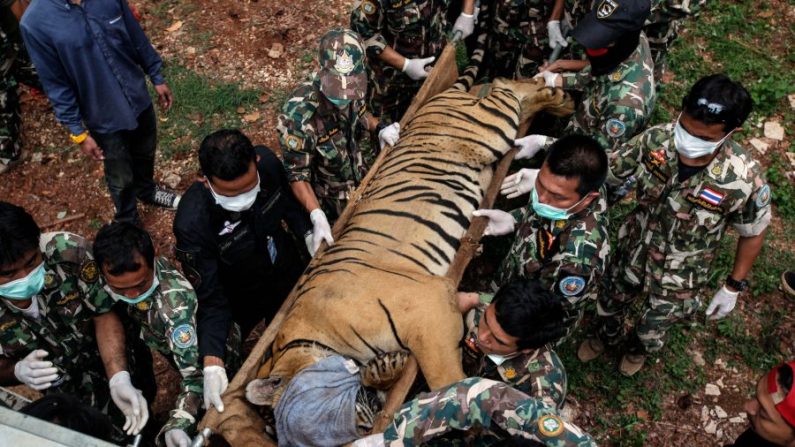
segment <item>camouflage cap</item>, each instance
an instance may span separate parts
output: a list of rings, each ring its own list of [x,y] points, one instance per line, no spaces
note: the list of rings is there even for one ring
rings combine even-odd
[[[348,29],[336,28],[326,33],[320,40],[319,57],[320,68],[319,75],[321,86],[321,92],[329,98],[359,100],[365,97],[367,90],[367,79],[365,63],[366,59],[364,45],[358,34]]]
[[[572,34],[577,41],[586,48],[593,49],[603,48],[614,42],[627,33],[641,30],[650,14],[651,2],[647,0],[599,0],[594,7],[577,25]]]

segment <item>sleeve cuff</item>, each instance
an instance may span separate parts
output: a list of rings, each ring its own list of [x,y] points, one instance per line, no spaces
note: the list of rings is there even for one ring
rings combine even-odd
[[[69,131],[72,135],[79,135],[87,131],[87,129],[81,125],[79,124],[73,125],[68,123],[67,127]]]
[[[166,83],[165,79],[163,75],[159,73],[156,74],[150,77],[150,79],[154,86],[155,85],[161,85]]]
[[[479,303],[482,305],[486,305],[490,304],[493,299],[494,295],[493,293],[479,293]]]

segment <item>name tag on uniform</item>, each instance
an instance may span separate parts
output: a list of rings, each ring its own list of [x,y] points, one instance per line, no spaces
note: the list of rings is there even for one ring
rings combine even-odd
[[[268,236],[267,243],[267,247],[270,258],[272,264],[276,264],[275,263],[277,256],[277,250],[275,246],[275,243],[272,237]]]

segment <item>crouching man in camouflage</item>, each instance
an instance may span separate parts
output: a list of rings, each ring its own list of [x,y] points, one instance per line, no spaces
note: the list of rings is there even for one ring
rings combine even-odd
[[[499,442],[478,442],[477,445],[506,445],[504,440],[510,439],[524,443],[515,445],[534,445],[564,447],[591,447],[597,445],[591,437],[576,426],[560,418],[555,408],[540,400],[535,399],[501,382],[474,377],[465,379],[437,391],[423,394],[404,404],[384,433],[375,434],[352,443],[354,447],[438,445],[435,439],[450,432],[467,430],[477,427],[488,433],[501,433]],[[486,441],[481,436],[477,441]]]
[[[771,219],[771,193],[758,164],[748,151],[730,137],[739,130],[751,111],[752,100],[744,87],[722,75],[713,75],[700,79],[683,100],[683,110],[676,122],[652,127],[628,142],[611,155],[608,185],[615,188],[631,182],[630,177],[635,177],[637,206],[628,216],[619,230],[618,246],[608,271],[606,293],[600,295],[598,302],[599,325],[596,338],[587,339],[579,348],[578,355],[581,361],[591,361],[605,351],[605,345],[616,345],[624,337],[624,316],[632,303],[641,296],[646,296],[642,316],[637,323],[619,367],[621,373],[630,377],[641,369],[647,355],[662,349],[665,332],[676,322],[694,315],[701,304],[701,289],[706,285],[719,242],[729,224],[737,231],[739,238],[733,269],[708,306],[706,314],[714,318],[724,318],[735,306],[737,297],[748,285],[745,279],[762,247],[765,231]]]
[[[148,408],[142,392],[133,386],[127,367],[128,360],[123,327],[117,315],[111,311],[114,302],[103,288],[103,282],[91,255],[89,242],[73,233],[59,232],[41,234],[40,229],[31,216],[22,208],[0,200],[0,385],[24,384],[43,393],[56,392],[73,394],[83,402],[110,414],[118,428],[122,428],[130,435],[136,434],[145,426],[148,419]],[[111,399],[125,416],[116,413],[110,404]],[[119,430],[114,436],[114,440],[123,442],[124,438]]]
[[[107,291],[115,301],[126,303],[129,316],[140,325],[140,337],[149,347],[162,353],[182,376],[181,390],[168,421],[157,436],[157,444],[172,447],[188,447],[191,442],[188,434],[195,430],[203,395],[206,409],[211,404],[223,412],[223,405],[220,398],[221,384],[203,377],[197,342],[196,325],[197,296],[189,282],[165,257],[156,257],[152,242],[147,232],[130,223],[115,222],[104,227],[98,232],[94,245],[96,261],[107,284]],[[227,343],[227,358],[224,363],[227,369],[232,368],[239,363],[240,333],[237,325],[233,325]]]

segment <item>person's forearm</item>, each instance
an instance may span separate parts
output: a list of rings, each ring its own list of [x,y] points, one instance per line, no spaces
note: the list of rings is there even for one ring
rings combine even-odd
[[[315,194],[310,184],[305,181],[295,181],[290,184],[292,192],[301,205],[302,205],[307,212],[311,212],[315,209],[319,208],[319,203]]]
[[[375,130],[379,123],[379,119],[374,116],[370,113],[369,112],[365,115],[367,124],[367,130],[371,132],[375,131]]]
[[[556,20],[560,21],[563,16],[564,0],[555,0],[549,19],[551,21]]]
[[[462,13],[464,13],[470,15],[474,14],[475,4],[475,0],[462,0]]]
[[[108,378],[121,371],[127,370],[127,363],[125,345],[125,335],[123,327],[119,318],[113,311],[94,317],[95,330],[97,343],[99,350],[105,369]]]
[[[223,367],[225,366],[224,361],[220,357],[209,355],[208,355],[204,357],[203,361],[203,365],[204,367],[213,366],[219,366]]]
[[[0,358],[0,386],[10,386],[20,384],[16,377],[14,373],[14,369],[16,362],[15,360],[8,358]]]
[[[763,244],[766,231],[763,231],[760,235],[749,237],[740,237],[737,246],[734,265],[731,275],[734,280],[742,280],[746,278],[750,271],[755,260],[761,251]]]
[[[387,45],[382,52],[377,56],[381,61],[392,66],[398,70],[402,71],[406,58],[400,54],[391,47]]]

